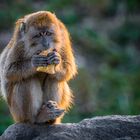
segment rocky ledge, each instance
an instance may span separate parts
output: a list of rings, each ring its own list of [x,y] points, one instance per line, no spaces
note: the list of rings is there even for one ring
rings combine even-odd
[[[35,125],[19,123],[15,124],[12,125],[7,128],[0,138],[0,140],[140,140],[140,115],[138,116],[124,116],[112,115],[114,116],[109,116],[95,117],[90,119],[86,119],[82,121],[79,123],[68,123],[56,125],[46,125],[48,126],[42,125]]]

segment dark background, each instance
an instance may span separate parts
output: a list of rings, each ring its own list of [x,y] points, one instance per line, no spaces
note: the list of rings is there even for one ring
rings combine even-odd
[[[38,0],[0,0],[0,51],[4,48],[12,35],[14,23],[19,17],[29,13],[41,10],[48,10],[55,13],[59,19],[63,21],[67,27],[71,35],[77,63],[79,68],[77,77],[69,83],[74,93],[75,99],[75,104],[69,113],[65,115],[63,122],[78,122],[85,118],[92,117],[97,115],[126,114],[134,115],[140,113],[140,1],[138,0],[48,0],[44,1]],[[0,134],[13,122],[6,104],[1,97],[0,104]]]

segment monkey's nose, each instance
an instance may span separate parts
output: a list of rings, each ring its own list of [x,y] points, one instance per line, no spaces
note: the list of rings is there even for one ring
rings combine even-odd
[[[44,39],[42,39],[42,44],[44,48],[48,49],[49,47],[49,43]]]

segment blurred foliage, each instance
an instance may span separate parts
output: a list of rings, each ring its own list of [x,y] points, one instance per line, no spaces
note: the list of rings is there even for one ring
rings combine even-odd
[[[79,0],[77,1],[73,0],[69,1],[65,0],[50,0],[46,1],[40,0],[2,0],[0,4],[0,16],[1,20],[0,25],[0,31],[7,31],[13,27],[16,20],[26,14],[40,10],[49,10],[53,12],[65,23],[69,30],[72,37],[72,40],[76,54],[77,61],[79,68],[79,73],[75,79],[69,82],[72,88],[75,96],[75,103],[72,109],[64,118],[63,122],[78,122],[84,118],[91,117],[98,115],[121,114],[140,114],[140,85],[139,87],[140,79],[140,0],[127,0],[123,1],[119,0]],[[0,101],[0,133],[2,133],[5,128],[13,122],[10,116],[7,106],[2,99]]]
[[[0,135],[3,131],[4,130],[8,127],[6,126],[8,126],[13,123],[13,121],[10,116],[9,113],[7,106],[7,104],[3,101],[5,100],[0,99]]]

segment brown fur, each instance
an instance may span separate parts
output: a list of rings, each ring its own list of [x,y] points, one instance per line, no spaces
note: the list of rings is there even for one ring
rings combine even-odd
[[[11,40],[1,55],[0,61],[1,65],[1,80],[2,92],[4,96],[8,103],[11,113],[13,117],[16,122],[35,122],[36,115],[37,115],[39,110],[43,103],[49,100],[53,100],[57,102],[59,107],[67,110],[71,106],[72,100],[72,93],[67,83],[77,72],[75,61],[68,31],[67,30],[63,23],[59,20],[57,18],[54,14],[44,11],[39,12],[27,15],[16,22],[16,24],[13,36]],[[25,32],[29,32],[28,31],[30,27],[34,27],[38,29],[49,28],[52,24],[55,25],[55,33],[53,41],[57,50],[61,57],[61,61],[56,67],[55,74],[50,74],[37,72],[31,65],[31,57],[34,55],[30,53],[27,55],[25,46],[27,41],[22,39],[20,31],[20,27],[24,21],[26,23],[26,27]],[[62,116],[56,120],[57,124],[61,120]]]

